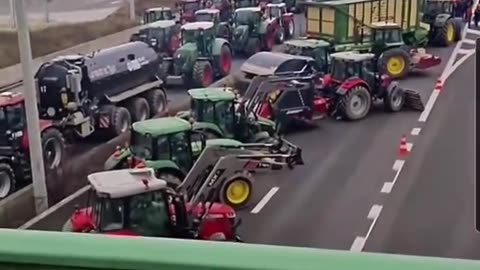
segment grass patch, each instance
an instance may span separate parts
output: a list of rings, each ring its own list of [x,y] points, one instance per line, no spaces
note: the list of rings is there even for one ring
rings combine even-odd
[[[39,57],[83,43],[133,27],[139,23],[130,21],[128,7],[124,6],[103,20],[76,24],[69,24],[55,25],[47,27],[36,27],[32,28],[30,36],[31,37],[32,53],[34,58]],[[4,29],[0,30],[0,69],[19,63],[19,56],[17,35],[16,31]],[[136,10],[137,16],[141,16],[144,9],[159,6],[170,6],[175,2],[164,0],[136,0]]]

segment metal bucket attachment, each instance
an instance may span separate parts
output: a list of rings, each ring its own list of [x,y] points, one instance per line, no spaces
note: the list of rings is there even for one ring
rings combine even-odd
[[[441,62],[441,58],[437,56],[435,56],[431,54],[426,53],[425,49],[421,48],[413,50],[410,53],[412,63],[416,69],[426,69],[439,65]]]
[[[405,107],[416,111],[423,111],[425,108],[423,103],[421,99],[421,97],[417,91],[409,89],[404,89],[405,97]]]

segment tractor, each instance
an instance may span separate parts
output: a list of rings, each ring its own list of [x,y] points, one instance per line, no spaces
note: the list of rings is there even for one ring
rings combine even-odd
[[[248,55],[252,55],[262,50],[271,51],[275,43],[275,37],[279,36],[281,31],[284,31],[274,18],[270,19],[264,17],[260,7],[248,7],[246,8],[239,8],[234,11],[233,24],[234,27],[232,44],[234,45],[234,52],[239,53],[245,53]]]
[[[169,74],[165,78],[168,84],[185,84],[200,87],[206,87],[213,83],[214,79],[226,76],[230,73],[232,62],[232,52],[230,44],[227,40],[215,37],[214,22],[195,22],[193,23],[188,23],[182,26],[182,45],[174,54],[173,60],[169,61],[164,59],[166,70],[165,74]]]
[[[159,7],[155,8],[151,8],[144,11],[143,17],[142,24],[147,24],[158,21],[169,20],[175,20],[175,16],[171,8],[167,7]]]
[[[259,0],[259,4],[258,4],[262,9],[267,7],[269,3],[270,4],[281,4],[281,3],[285,4],[286,12],[302,12],[300,3],[297,2],[297,0]]]
[[[208,0],[205,7],[207,8],[214,9],[218,9],[220,14],[220,21],[223,22],[227,22],[231,20],[233,13],[233,3],[229,0]]]
[[[234,9],[242,8],[253,7],[257,7],[259,5],[259,1],[257,0],[234,0],[233,6],[234,4]]]
[[[29,144],[27,132],[26,114],[23,94],[16,92],[4,92],[0,94],[0,135],[0,171],[0,199],[4,198],[13,192],[19,186],[27,183],[32,178],[30,161]],[[45,168],[51,170],[55,169],[60,166],[64,156],[65,142],[61,132],[53,125],[52,121],[44,120],[40,120],[41,143],[44,154]]]
[[[193,22],[194,22],[195,18],[195,11],[199,10],[204,8],[204,4],[203,0],[180,0],[180,2],[176,2],[175,5],[180,14],[180,20],[182,25],[186,23]]]
[[[175,52],[180,46],[180,30],[177,23],[171,20],[161,20],[163,21],[158,21],[142,26],[137,33],[132,34],[129,42],[137,41],[141,41],[150,45],[157,53],[163,57],[162,59],[166,57],[172,57]]]
[[[203,9],[195,12],[195,21],[198,22],[213,22],[215,27],[216,37],[223,38],[230,41],[231,40],[232,32],[230,21],[221,21],[220,15],[220,11],[217,9]]]
[[[112,156],[105,163],[105,170],[113,170],[127,168],[149,167],[154,169],[157,176],[167,181],[172,188],[180,186],[183,180],[184,185],[192,171],[196,168],[204,171],[215,164],[219,158],[239,151],[243,154],[253,155],[258,158],[266,158],[274,154],[280,154],[287,158],[293,158],[299,162],[292,164],[289,160],[289,169],[298,164],[304,164],[301,160],[301,149],[282,139],[266,144],[259,143],[253,144],[246,144],[230,139],[207,139],[203,133],[193,130],[188,121],[175,117],[167,117],[134,123],[132,134],[129,146],[122,149],[118,148]],[[222,195],[220,200],[233,206],[245,205],[246,201],[230,200]],[[246,175],[265,169],[271,169],[271,167],[254,167],[245,171]],[[218,150],[205,155],[205,151],[210,148]],[[253,181],[251,176],[247,176],[249,182]],[[211,157],[214,152],[219,157]],[[283,168],[279,163],[274,166]]]
[[[318,87],[322,89],[323,96],[329,104],[331,114],[350,121],[360,120],[367,116],[372,106],[373,101],[378,100],[382,100],[386,111],[391,112],[399,112],[405,105],[417,110],[423,111],[424,107],[418,92],[411,90],[404,90],[389,76],[377,71],[375,54],[369,53],[361,53],[350,51],[331,54],[331,73],[324,76],[321,80]]]
[[[192,188],[201,198],[195,196],[186,201],[185,194],[168,187],[167,180],[156,178],[152,169],[144,168],[100,172],[88,175],[88,180],[91,187],[86,205],[82,210],[78,206],[63,226],[62,231],[80,233],[97,233],[115,236],[134,236],[165,237],[191,239],[242,242],[235,229],[240,225],[241,221],[236,215],[235,210],[224,204],[212,202],[212,193],[217,193],[226,179],[210,183],[205,181],[199,186]]]
[[[265,13],[268,19],[275,19],[277,24],[281,27],[283,31],[278,31],[276,38],[276,42],[280,44],[284,42],[284,40],[289,39],[294,37],[295,28],[294,19],[294,13],[288,12],[285,3],[270,3],[265,6]]]
[[[301,56],[305,56],[313,58],[317,64],[319,73],[320,72],[326,75],[329,71],[330,58],[331,44],[324,40],[311,39],[303,38],[294,39],[285,41],[284,51],[289,54]]]
[[[423,0],[423,12],[421,15],[422,26],[429,30],[429,40],[433,45],[444,46],[448,46],[462,39],[462,31],[463,25],[462,18],[455,18],[453,10],[454,0]]]

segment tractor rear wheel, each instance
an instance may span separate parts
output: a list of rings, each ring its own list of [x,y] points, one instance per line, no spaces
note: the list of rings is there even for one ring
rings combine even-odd
[[[436,30],[435,37],[434,35],[433,41],[435,45],[442,46],[446,47],[451,45],[455,40],[456,32],[456,28],[453,19],[448,19],[445,23],[441,28]]]
[[[116,137],[122,134],[123,133],[128,131],[131,125],[131,116],[129,112],[126,108],[122,107],[115,107],[112,113],[112,119],[110,129],[111,136]]]
[[[174,174],[170,172],[168,172],[162,171],[158,173],[158,178],[159,178],[166,181],[168,187],[175,189],[182,183],[182,181],[179,177]]]
[[[245,51],[248,57],[249,56],[253,55],[261,51],[261,47],[260,40],[257,38],[249,38],[246,45]]]
[[[252,195],[252,187],[253,179],[244,174],[236,174],[231,177],[225,181],[221,188],[219,198],[220,202],[229,205],[234,208],[237,209],[244,207],[248,204]]]
[[[58,129],[54,128],[48,128],[42,132],[41,136],[43,155],[44,153],[45,164],[48,169],[54,169],[60,166],[63,159],[65,146],[65,140],[62,133]]]
[[[409,53],[405,50],[401,48],[392,48],[392,49],[385,51],[378,60],[378,68],[382,74],[386,74],[393,78],[397,79],[405,77],[408,73],[410,68],[410,57]]]
[[[202,87],[207,87],[213,83],[213,69],[211,64],[207,61],[198,61],[194,63],[193,72],[193,82],[195,86]]]
[[[275,31],[275,43],[278,44],[282,44],[285,40],[285,32],[283,28],[279,27],[277,27],[277,29]],[[273,49],[273,46],[272,47]]]
[[[394,87],[390,90],[388,92],[384,98],[383,99],[384,107],[386,111],[391,112],[397,112],[401,110],[402,109],[405,102],[405,94],[403,89],[397,86],[398,87]]]
[[[15,185],[16,181],[15,176],[13,169],[9,164],[5,163],[0,163],[0,199],[2,199],[6,197],[12,193],[15,189]]]
[[[227,76],[230,73],[232,64],[232,53],[228,45],[224,44],[221,48],[220,55],[218,59],[219,61],[218,65],[221,77]]]
[[[357,85],[351,89],[344,95],[340,99],[338,106],[338,110],[343,117],[350,121],[353,121],[363,119],[368,113],[370,109],[372,100],[371,99],[371,95],[367,88],[361,85]]]
[[[456,18],[454,19],[453,20],[455,30],[455,34],[454,41],[456,42],[461,40],[462,38],[462,33],[463,23],[461,19]]]
[[[145,97],[149,105],[150,109],[150,117],[152,118],[156,116],[157,114],[166,112],[167,106],[167,99],[165,94],[162,90],[158,89],[152,89],[154,90],[149,90],[145,95]]]
[[[132,120],[132,122],[143,121],[149,118],[151,113],[151,110],[148,102],[145,98],[141,97],[133,97],[127,102],[127,106],[126,106],[130,113]]]
[[[290,39],[294,37],[295,31],[295,27],[294,20],[291,20],[288,25],[285,32],[286,39]]]

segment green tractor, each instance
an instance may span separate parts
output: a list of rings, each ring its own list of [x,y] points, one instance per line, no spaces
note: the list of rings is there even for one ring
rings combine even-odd
[[[330,51],[333,49],[330,43],[324,40],[303,38],[299,38],[285,41],[284,45],[284,52],[289,54],[296,55],[305,56],[313,58],[317,64],[319,71],[326,75],[329,71],[330,63]]]
[[[230,41],[232,36],[231,20],[229,21],[222,21],[220,17],[220,10],[213,8],[208,9],[202,9],[195,12],[195,22],[213,22],[215,30],[216,37],[223,38]]]
[[[227,76],[230,72],[232,64],[232,52],[230,43],[226,39],[220,38],[216,38],[214,26],[214,22],[194,22],[183,25],[181,29],[183,45],[175,52],[173,59],[164,59],[163,69],[164,79],[168,84],[184,84],[191,85],[195,87],[206,87],[212,84],[216,78]]]
[[[174,20],[176,19],[174,14],[171,8],[167,7],[155,7],[157,8],[152,8],[145,10],[143,15],[142,24],[147,24],[158,21],[167,20]]]
[[[240,8],[236,9],[233,18],[233,37],[232,41],[233,47],[235,53],[244,53],[248,56],[252,55],[262,50],[272,51],[276,39],[283,30],[281,26],[275,18],[268,19],[262,15],[263,13],[260,7],[247,7],[245,8]]]
[[[254,142],[255,143],[264,142],[266,143],[274,141],[276,126],[275,122],[258,116],[252,111],[247,110],[245,104],[239,102],[237,96],[232,88],[200,88],[188,90],[191,99],[191,110],[179,112],[176,116],[193,121],[193,130],[201,131],[202,133],[206,134],[207,138],[231,138],[246,143]]]
[[[132,34],[130,41],[140,41],[149,44],[156,52],[164,57],[172,57],[175,52],[180,46],[180,30],[179,26],[175,21],[171,20],[161,20],[163,21],[158,21],[141,26],[137,33]]]
[[[429,39],[431,44],[439,46],[448,46],[462,39],[462,29],[463,25],[462,18],[457,18],[453,17],[454,0],[423,0],[423,12],[421,15],[422,27],[423,27],[429,30]]]

